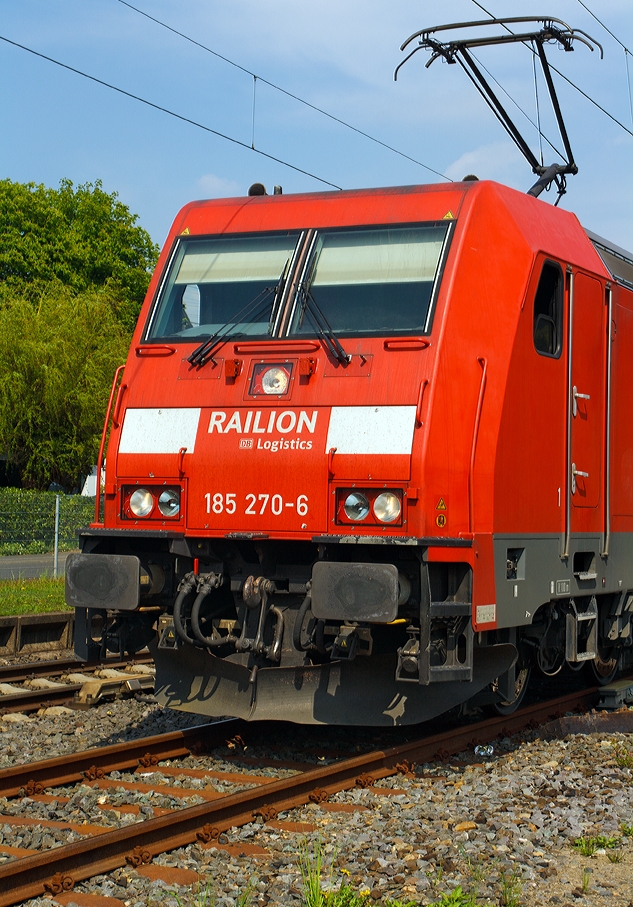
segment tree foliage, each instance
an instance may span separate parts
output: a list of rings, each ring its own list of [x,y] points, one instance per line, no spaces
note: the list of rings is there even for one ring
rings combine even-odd
[[[70,180],[62,180],[58,190],[41,185],[16,183],[9,180],[0,180],[0,282],[4,290],[37,301],[51,281],[59,282],[79,293],[94,287],[109,286],[109,300],[118,318],[129,331],[133,330],[159,250],[147,232],[137,224],[137,218],[118,198],[117,193],[107,194],[99,181],[74,187]]]
[[[115,314],[108,288],[86,290],[77,295],[57,282],[36,304],[23,297],[6,298],[0,308],[0,446],[10,462],[18,467],[24,487],[45,489],[54,481],[69,490],[77,487],[81,478],[96,461],[105,411],[114,370],[125,360],[130,336]]]
[[[23,487],[47,489],[52,481],[72,491],[96,461],[106,406],[114,371],[125,360],[129,343],[158,253],[157,247],[116,193],[106,194],[100,181],[74,187],[71,181],[63,179],[58,189],[0,179],[0,455],[8,460],[10,474],[17,470]]]

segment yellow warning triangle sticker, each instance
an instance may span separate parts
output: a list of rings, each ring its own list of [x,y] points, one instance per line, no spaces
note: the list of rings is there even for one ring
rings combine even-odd
[[[449,210],[444,216],[443,219],[454,219],[454,215],[453,215],[452,211]]]
[[[438,510],[445,511],[447,508],[443,497],[441,497],[437,505],[436,506],[436,510]]]
[[[188,227],[186,227],[181,233],[180,235],[190,235],[190,231]]]

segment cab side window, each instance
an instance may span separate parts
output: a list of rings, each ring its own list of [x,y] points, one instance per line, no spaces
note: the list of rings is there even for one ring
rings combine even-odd
[[[534,302],[533,339],[536,351],[541,355],[556,358],[560,356],[562,345],[562,316],[564,281],[563,273],[559,264],[547,260],[543,266]]]

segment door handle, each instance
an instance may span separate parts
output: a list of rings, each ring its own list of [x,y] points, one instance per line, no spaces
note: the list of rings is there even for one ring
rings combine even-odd
[[[587,478],[590,477],[588,473],[577,469],[575,463],[572,464],[571,490],[574,495],[576,491],[576,476],[579,476]]]
[[[581,393],[579,393],[575,385],[573,388],[573,402],[572,406],[573,416],[576,417],[577,413],[577,400],[580,399],[587,400],[591,400],[590,395]]]

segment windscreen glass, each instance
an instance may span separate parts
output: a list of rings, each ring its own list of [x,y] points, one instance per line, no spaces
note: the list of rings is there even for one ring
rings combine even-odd
[[[430,325],[431,308],[450,225],[450,223],[386,228],[370,228],[320,233],[304,289],[295,307],[290,333],[303,335],[315,333],[312,304],[316,305],[336,335],[382,335],[428,332]]]
[[[224,327],[230,336],[267,337],[275,291],[298,242],[299,233],[279,235],[257,235],[208,239],[181,239],[152,317],[146,336],[146,340],[193,340],[213,335]]]

